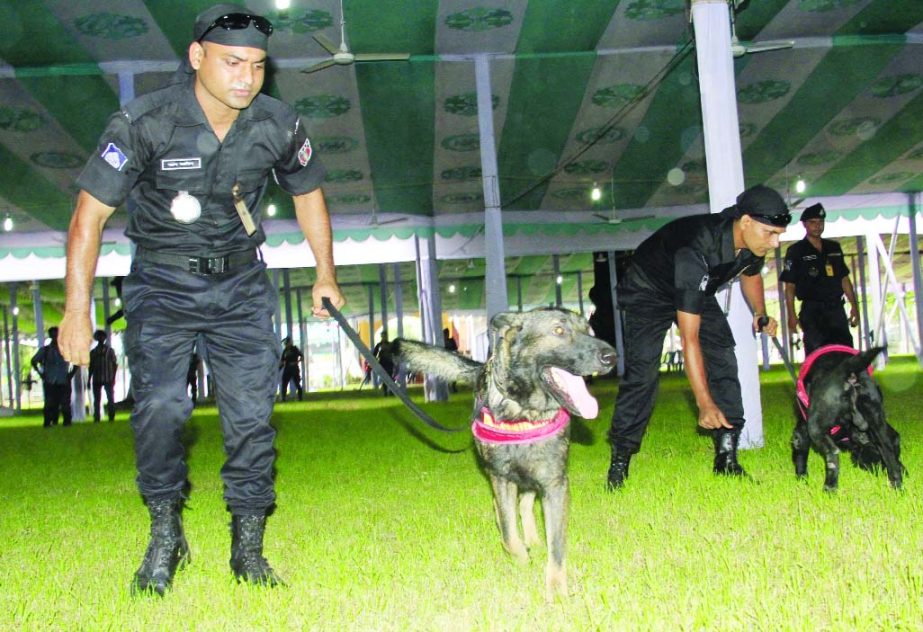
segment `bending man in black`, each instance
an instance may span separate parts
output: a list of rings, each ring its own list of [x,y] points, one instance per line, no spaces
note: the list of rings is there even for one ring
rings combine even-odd
[[[788,318],[789,332],[794,333],[800,324],[804,337],[804,351],[807,356],[816,349],[829,344],[840,344],[853,347],[853,338],[849,328],[858,325],[859,317],[858,303],[839,242],[822,238],[826,214],[824,207],[818,202],[803,211],[800,219],[806,231],[805,238],[787,247],[781,279],[783,281]],[[850,304],[850,313],[848,321],[843,308],[844,294]],[[796,296],[801,303],[800,313],[796,312],[794,303]]]
[[[80,191],[68,235],[65,319],[61,323],[61,353],[75,364],[87,364],[90,337],[89,304],[103,226],[116,208],[131,197],[126,234],[137,246],[129,275],[124,278],[125,347],[132,375],[133,408],[131,422],[134,433],[138,484],[151,516],[151,540],[131,587],[163,594],[189,555],[180,517],[187,481],[187,462],[180,436],[194,405],[186,395],[187,370],[194,345],[200,340],[214,379],[227,459],[221,469],[225,501],[232,515],[231,569],[238,581],[273,586],[280,581],[262,554],[266,517],[275,502],[273,469],[275,429],[269,424],[276,391],[280,350],[271,320],[279,301],[257,249],[265,240],[259,205],[270,176],[293,197],[296,216],[317,261],[317,280],[313,288],[313,315],[326,316],[321,297],[328,296],[336,307],[344,303],[335,276],[330,222],[321,187],[326,172],[314,154],[305,127],[294,108],[262,93],[271,23],[237,5],[221,4],[204,11],[195,20],[193,41],[173,80],[166,87],[137,98],[111,117],[99,144],[77,181]]]
[[[607,479],[608,489],[620,488],[628,476],[630,457],[638,451],[655,402],[664,337],[674,321],[678,324],[683,345],[685,369],[699,410],[698,425],[712,431],[715,446],[714,471],[719,474],[743,476],[744,471],[737,461],[738,440],[745,421],[732,331],[714,294],[740,275],[741,288],[753,312],[754,330],[765,311],[761,272],[765,255],[779,245],[779,238],[792,218],[782,198],[774,191],[759,184],[739,195],[735,205],[715,214],[686,217],[668,223],[643,242],[634,253],[630,267],[618,285],[618,306],[624,311],[626,371],[620,385],[609,435],[613,453]],[[771,317],[765,330],[773,336],[778,323]]]

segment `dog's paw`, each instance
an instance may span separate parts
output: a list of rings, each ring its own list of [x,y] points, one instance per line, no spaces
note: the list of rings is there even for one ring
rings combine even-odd
[[[567,576],[565,567],[558,568],[550,565],[546,571],[546,584],[545,599],[547,603],[552,603],[556,600],[566,598],[568,594]]]

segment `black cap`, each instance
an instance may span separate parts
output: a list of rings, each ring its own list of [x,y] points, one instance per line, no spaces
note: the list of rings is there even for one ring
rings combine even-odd
[[[803,222],[814,219],[825,219],[826,215],[825,209],[819,202],[803,210],[799,220]]]
[[[218,19],[227,15],[247,15],[261,17],[240,5],[221,3],[213,6],[203,11],[196,17],[193,34],[194,41],[205,41],[230,46],[240,46],[256,48],[266,51],[268,44],[268,35],[256,28],[252,20],[246,28],[238,29],[227,29],[219,27],[212,28]]]
[[[778,192],[761,184],[747,189],[736,198],[736,206],[740,215],[748,215],[759,222],[776,226],[787,226],[791,220],[791,216],[784,200]]]
[[[96,330],[93,335],[94,340],[101,343],[107,340],[108,336],[104,330]]]

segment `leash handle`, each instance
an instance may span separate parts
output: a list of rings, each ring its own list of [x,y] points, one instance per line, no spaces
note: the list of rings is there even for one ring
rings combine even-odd
[[[770,336],[770,338],[779,353],[784,365],[790,374],[797,388],[797,374],[794,368],[780,342],[776,336]],[[769,318],[768,315],[763,315],[757,320],[758,331],[762,332],[765,327],[769,322]]]
[[[449,428],[438,423],[410,399],[379,362],[372,352],[364,343],[342,314],[332,303],[329,297],[322,297],[322,305],[332,317],[336,320],[352,343],[382,380],[386,387],[426,424],[435,429],[445,432],[459,432],[467,430],[467,426],[459,428]]]

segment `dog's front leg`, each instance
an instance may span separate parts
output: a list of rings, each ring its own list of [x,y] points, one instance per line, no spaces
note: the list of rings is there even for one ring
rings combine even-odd
[[[807,475],[807,462],[811,444],[806,424],[801,421],[797,422],[793,431],[791,442],[792,450],[792,460],[797,478],[805,478]]]
[[[518,493],[517,485],[510,481],[491,474],[491,483],[493,488],[497,521],[504,546],[513,558],[521,562],[528,562],[528,552],[520,536],[517,521],[517,513],[516,509]]]
[[[541,543],[537,530],[534,511],[535,491],[524,492],[520,497],[519,506],[520,519],[522,526],[525,545],[530,549]]]
[[[569,492],[567,479],[565,478],[555,484],[547,487],[542,498],[542,503],[548,551],[548,557],[546,571],[546,601],[553,601],[556,596],[567,596],[566,545],[567,516],[569,501]]]
[[[826,470],[825,477],[824,490],[828,492],[836,491],[838,485],[839,463],[839,451],[834,441],[830,436],[828,431],[820,425],[820,420],[813,415],[810,415],[807,424],[810,437],[815,446],[824,457]]]

